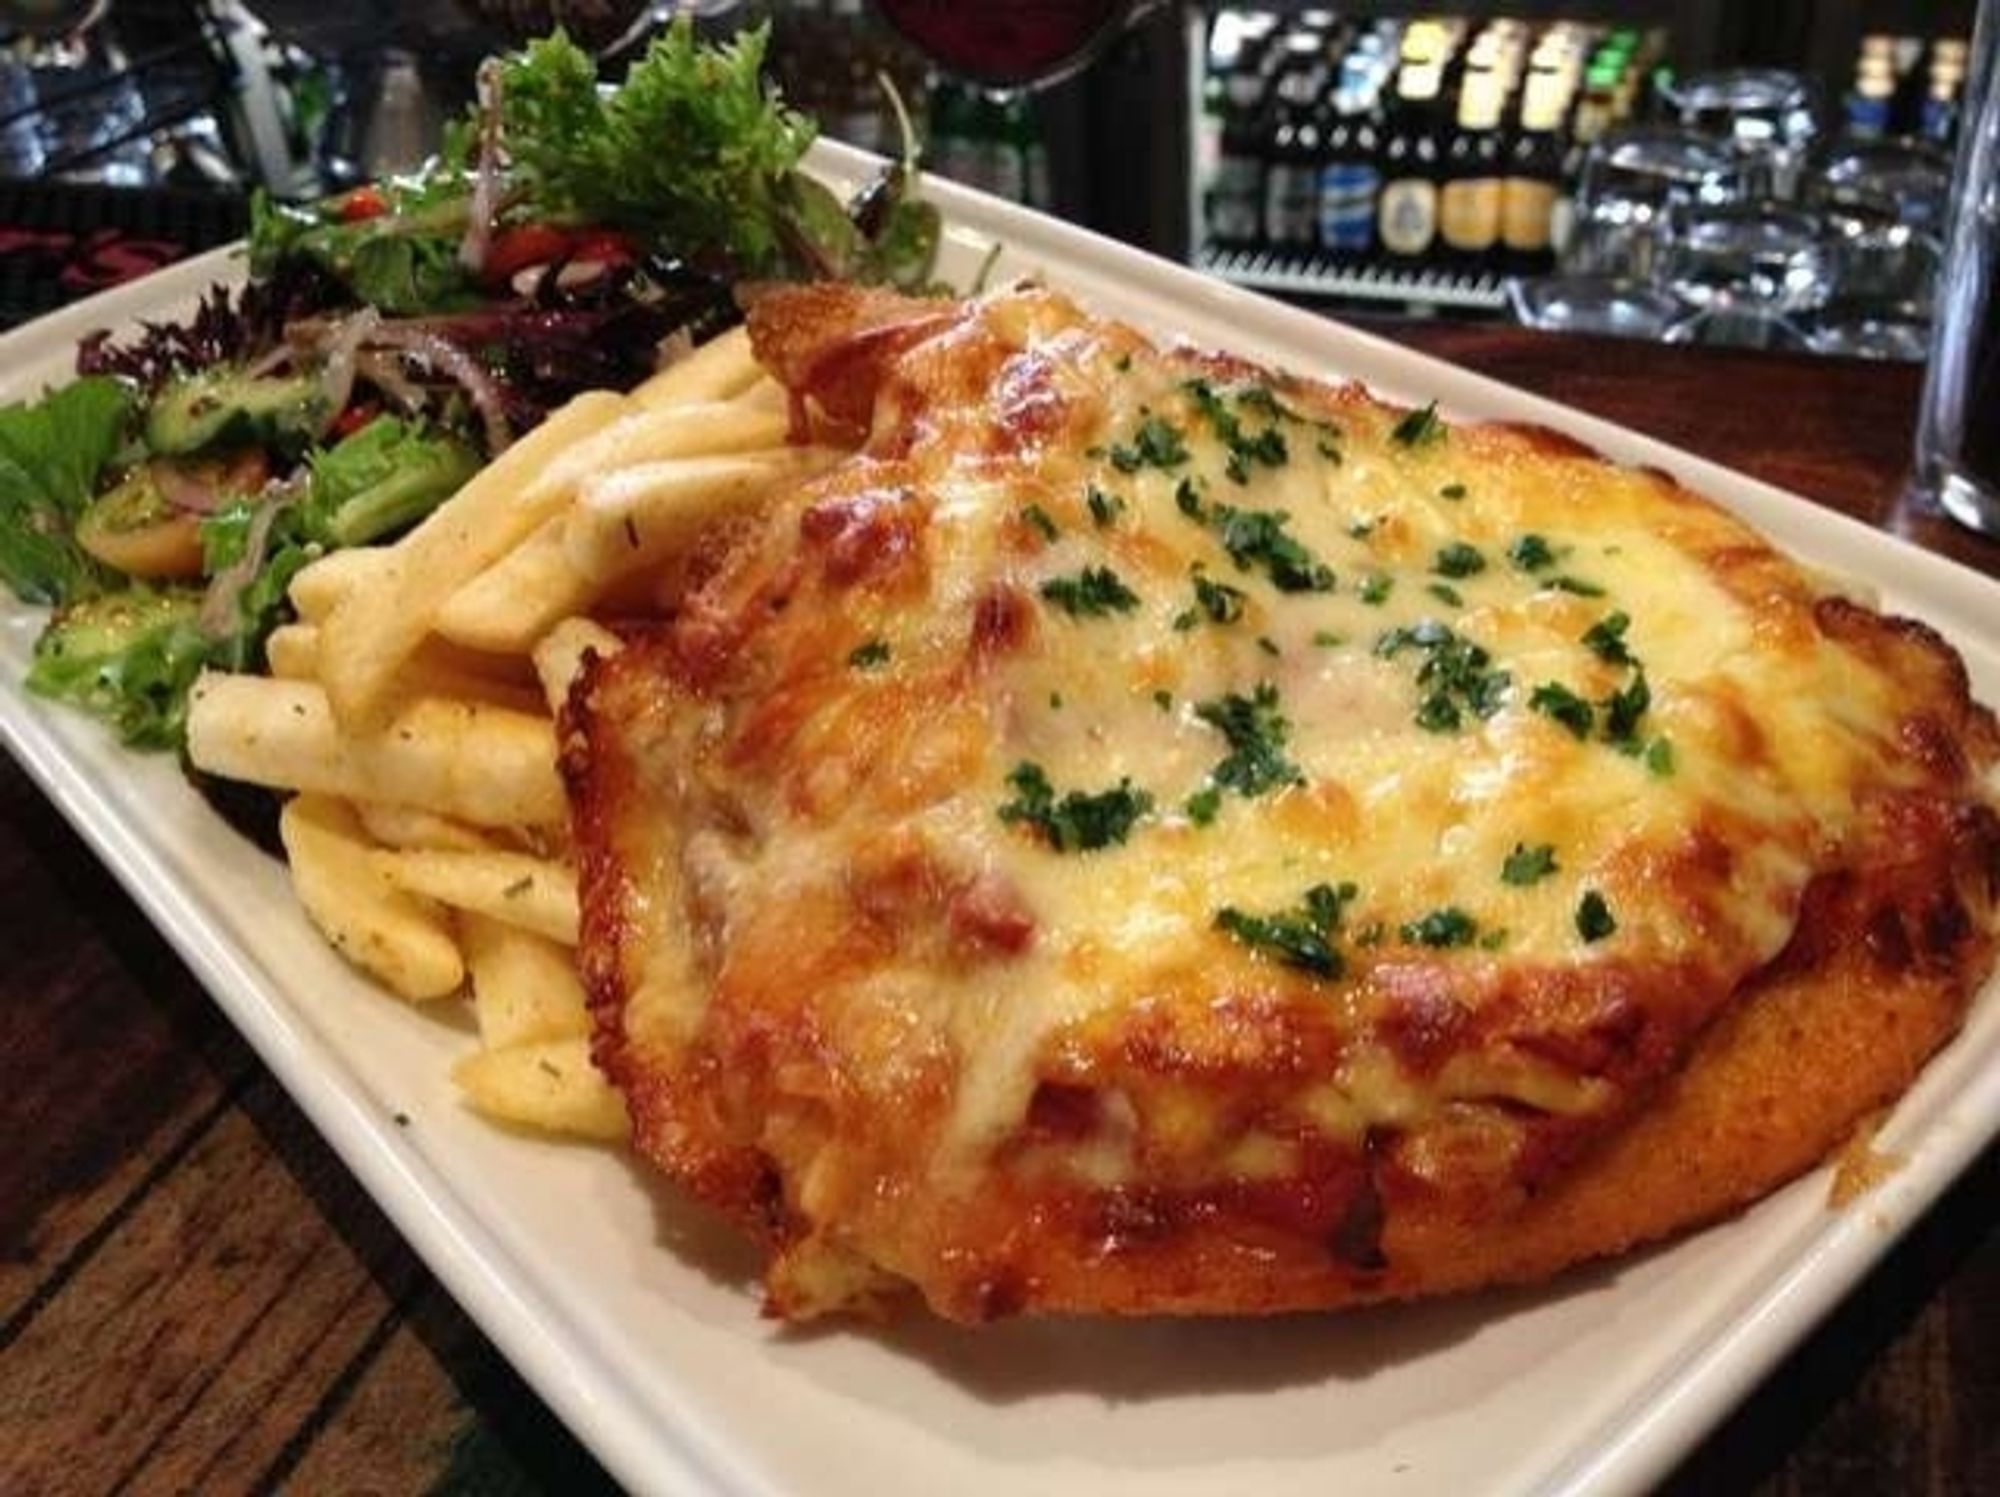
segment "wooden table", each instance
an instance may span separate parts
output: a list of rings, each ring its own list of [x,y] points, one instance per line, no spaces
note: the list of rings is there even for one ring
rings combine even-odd
[[[11,763],[0,759],[0,926],[6,933],[0,1036],[0,1487],[12,1493],[194,1490],[399,1491],[434,1486],[587,1494],[611,1484],[442,1291],[86,848]],[[1990,1151],[1847,1302],[1681,1470],[1672,1487],[1691,1494],[1754,1489],[1775,1493],[2000,1493],[2000,1148]],[[1898,499],[1917,386],[1913,370],[1568,339],[1488,326],[1400,325],[1407,342],[1666,438],[2000,575],[2000,549]]]

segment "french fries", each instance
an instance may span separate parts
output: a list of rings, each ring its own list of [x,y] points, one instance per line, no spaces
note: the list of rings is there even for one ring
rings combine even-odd
[[[516,926],[462,912],[457,922],[465,960],[472,979],[473,1001],[482,1043],[490,1049],[587,1036],[591,1027],[583,990],[569,949]]]
[[[533,648],[532,657],[551,714],[561,713],[587,656],[594,654],[606,658],[616,654],[623,646],[617,636],[588,618],[576,617],[563,620],[552,628]]]
[[[630,397],[643,406],[658,406],[706,400],[722,400],[750,391],[765,374],[755,360],[746,329],[736,329],[697,347],[636,388]]]
[[[592,1065],[587,1040],[576,1038],[536,1042],[480,1051],[460,1059],[452,1074],[475,1110],[502,1122],[605,1141],[619,1141],[628,1135],[629,1123],[621,1097]]]
[[[644,465],[598,476],[582,485],[564,521],[563,543],[570,566],[582,577],[602,586],[639,567],[656,565],[687,546],[719,519],[742,511],[748,499],[780,482],[804,477],[831,464],[839,454],[825,448],[787,448],[764,454],[685,459]]]
[[[482,827],[550,826],[565,819],[566,807],[556,767],[553,727],[548,719],[464,700],[420,698],[408,704],[379,734],[355,735],[341,732],[323,688],[313,683],[210,673],[197,682],[190,699],[188,751],[196,765],[211,773],[276,788],[418,806]]]
[[[269,677],[207,674],[191,694],[187,753],[202,770],[294,793],[281,824],[296,893],[309,919],[344,957],[406,999],[428,1003],[463,995],[476,1019],[480,1049],[457,1062],[452,1076],[472,1109],[508,1124],[600,1140],[626,1136],[624,1104],[590,1062],[588,1009],[573,955],[580,927],[576,875],[567,860],[567,809],[556,764],[556,720],[587,657],[616,655],[623,642],[598,620],[652,607],[697,536],[840,459],[841,451],[791,444],[786,393],[759,368],[741,331],[696,349],[627,396],[587,393],[554,413],[395,545],[333,552],[298,572],[289,591],[298,619],[269,636]]]
[[[344,801],[305,793],[287,803],[279,828],[291,865],[294,888],[309,918],[336,950],[405,998],[418,1001],[442,998],[459,990],[464,978],[464,963],[444,915],[434,903],[397,888],[373,866],[371,849],[357,818]]]
[[[564,866],[526,854],[495,850],[454,850],[416,849],[378,853],[373,864],[390,884],[412,894],[524,929],[571,948],[578,940],[578,910],[575,874]]]
[[[427,636],[437,612],[450,593],[512,549],[567,500],[565,491],[534,481],[555,455],[608,423],[629,406],[622,396],[590,391],[573,399],[484,469],[397,545],[377,551],[380,562],[361,571],[324,622],[329,647],[322,650],[321,680],[340,725],[351,730],[379,729],[385,725],[393,704],[393,687],[399,670]]]

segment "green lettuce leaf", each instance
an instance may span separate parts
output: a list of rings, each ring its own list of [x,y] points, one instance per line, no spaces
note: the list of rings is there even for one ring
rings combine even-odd
[[[210,658],[211,643],[199,625],[201,594],[193,589],[152,589],[141,586],[77,602],[60,609],[37,642],[26,685],[32,692],[73,705],[106,722],[126,745],[143,748],[177,748],[184,741],[188,692]]]
[[[72,527],[90,500],[98,474],[123,441],[133,411],[133,397],[127,386],[110,378],[80,379],[34,402],[0,407],[0,578],[23,601],[52,605],[91,595],[105,586],[108,574],[75,543]]]

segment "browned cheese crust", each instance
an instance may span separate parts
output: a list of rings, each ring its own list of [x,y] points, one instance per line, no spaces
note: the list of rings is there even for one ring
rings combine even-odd
[[[754,523],[670,623],[588,670],[564,718],[598,1062],[629,1099],[639,1151],[769,1246],[771,1311],[794,1318],[915,1293],[961,1321],[1025,1311],[1228,1313],[1327,1307],[1531,1279],[1722,1216],[1820,1161],[1952,1036],[1994,963],[2000,836],[1991,790],[2000,737],[1953,651],[1927,629],[1841,597],[1665,474],[1619,469],[1552,432],[1435,424],[1365,393],[1151,343],[1035,288],[945,304],[826,287],[769,292],[751,311],[758,354],[792,392],[801,430],[850,426],[861,449]]]

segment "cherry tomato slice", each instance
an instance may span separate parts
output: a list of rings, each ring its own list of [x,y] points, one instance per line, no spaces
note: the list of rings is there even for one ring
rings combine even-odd
[[[516,273],[528,267],[548,263],[562,257],[571,245],[571,234],[549,224],[531,223],[506,228],[496,235],[487,251],[481,277],[490,284],[501,285],[510,282]]]
[[[627,264],[636,258],[635,246],[631,237],[621,231],[601,228],[582,231],[575,236],[569,247],[570,259],[574,262],[592,262],[610,266]]]
[[[352,190],[340,201],[339,216],[342,222],[351,223],[361,222],[382,216],[387,210],[387,202],[382,193],[372,185],[363,185]]]

